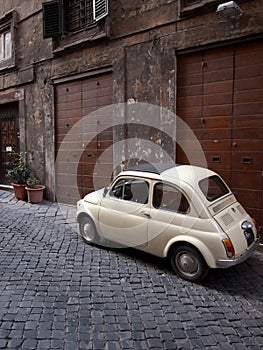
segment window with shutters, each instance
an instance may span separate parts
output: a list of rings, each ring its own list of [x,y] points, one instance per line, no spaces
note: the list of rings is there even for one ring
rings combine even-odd
[[[65,31],[68,32],[75,32],[84,28],[92,24],[93,24],[92,4],[90,0],[66,0],[64,6]]]
[[[16,26],[16,12],[14,11],[10,11],[12,12],[7,13],[4,17],[0,18],[0,71],[7,69],[9,69],[15,67],[15,51],[16,53],[14,42],[15,44]]]
[[[108,12],[108,0],[55,0],[43,3],[43,34],[44,38],[55,37],[74,33],[94,26],[98,21],[107,16]]]
[[[11,52],[12,45],[11,38],[11,34],[10,30],[8,30],[0,34],[0,60],[5,60],[11,57],[11,56],[12,50]]]

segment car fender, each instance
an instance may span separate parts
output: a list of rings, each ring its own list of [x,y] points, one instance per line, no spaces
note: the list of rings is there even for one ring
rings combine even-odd
[[[174,245],[185,244],[190,244],[200,252],[206,262],[207,265],[211,268],[215,268],[216,266],[216,259],[214,255],[212,253],[209,247],[203,243],[203,242],[198,239],[194,237],[180,235],[178,236],[173,238],[168,241],[163,251],[163,256],[166,257],[168,256],[170,248]]]
[[[80,200],[77,204],[77,221],[79,221],[81,217],[88,216],[92,219],[97,229],[98,229],[98,219],[99,207],[98,205],[86,202],[84,200]]]

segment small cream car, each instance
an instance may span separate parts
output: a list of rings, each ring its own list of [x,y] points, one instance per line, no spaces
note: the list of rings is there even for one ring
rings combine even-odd
[[[240,263],[247,259],[258,246],[259,238],[254,222],[244,209],[224,182],[216,173],[208,169],[187,165],[163,164],[150,164],[146,163],[122,172],[118,175],[109,188],[93,192],[87,195],[77,203],[77,218],[81,235],[86,242],[104,245],[108,241],[141,250],[163,258],[168,258],[174,271],[181,277],[187,280],[194,281],[203,279],[206,275],[209,268],[226,268]]]

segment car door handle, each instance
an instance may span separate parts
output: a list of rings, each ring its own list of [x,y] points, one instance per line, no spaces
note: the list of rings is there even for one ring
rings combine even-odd
[[[150,214],[144,211],[141,211],[140,214],[149,218],[151,217]]]

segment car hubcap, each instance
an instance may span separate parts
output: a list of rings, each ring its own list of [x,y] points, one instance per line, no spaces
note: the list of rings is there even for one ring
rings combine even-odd
[[[188,253],[184,252],[177,256],[176,262],[179,269],[181,271],[185,274],[191,275],[195,274],[198,270],[198,264],[194,256]]]
[[[84,237],[87,241],[92,242],[94,238],[94,231],[93,227],[91,223],[85,223],[83,229]]]

